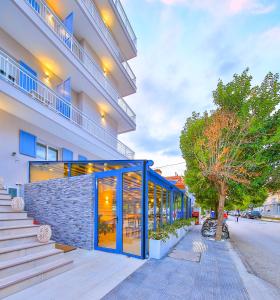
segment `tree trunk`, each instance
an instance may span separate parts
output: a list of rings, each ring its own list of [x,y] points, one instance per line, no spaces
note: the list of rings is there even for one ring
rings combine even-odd
[[[218,198],[215,202],[215,217],[217,220],[218,216],[218,210],[219,204],[219,200]]]
[[[216,234],[216,238],[214,238],[218,241],[220,241],[222,236],[222,231],[224,216],[224,209],[226,193],[225,184],[223,181],[220,186],[219,193],[219,199],[218,214],[217,227]]]

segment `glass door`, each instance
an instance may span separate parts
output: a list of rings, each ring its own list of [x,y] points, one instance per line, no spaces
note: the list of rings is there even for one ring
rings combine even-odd
[[[143,171],[138,167],[126,168],[117,170],[113,170],[99,173],[95,173],[96,184],[95,197],[95,205],[94,212],[95,216],[94,229],[94,248],[110,252],[122,253],[133,256],[142,257],[142,253],[143,221],[143,181],[142,177]]]
[[[97,203],[97,247],[110,249],[117,250],[117,227],[118,223],[117,208],[117,176],[109,176],[111,177],[98,178],[97,181],[97,194],[98,192]]]
[[[142,171],[136,172],[129,172],[123,173],[122,178],[123,187],[122,192],[122,226],[123,248],[123,252],[138,256],[141,256],[141,247],[142,225]]]

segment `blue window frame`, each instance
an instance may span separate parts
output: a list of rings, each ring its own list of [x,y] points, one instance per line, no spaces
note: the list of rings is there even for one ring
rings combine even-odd
[[[86,157],[82,155],[78,155],[78,160],[81,161],[87,161],[88,160],[87,157]]]
[[[62,148],[62,157],[63,161],[72,161],[73,159],[73,152],[71,150],[64,148]]]
[[[60,96],[63,99],[57,98],[56,104],[56,108],[64,117],[69,118],[70,118],[71,110],[71,100],[72,102],[71,95],[71,79],[70,77],[57,86],[57,91]]]
[[[36,158],[36,144],[37,140],[36,136],[22,130],[20,130],[19,135],[19,153],[25,155]]]
[[[33,91],[37,91],[37,73],[23,61],[19,61],[21,72],[20,70],[19,83],[20,87],[24,89],[25,91],[29,92]]]
[[[64,38],[65,43],[70,49],[72,46],[71,44],[72,42],[71,38],[73,34],[73,31],[74,15],[72,11],[64,20],[63,22],[67,30],[67,31]]]
[[[40,11],[40,6],[36,0],[28,0],[29,3],[34,10],[39,13]]]

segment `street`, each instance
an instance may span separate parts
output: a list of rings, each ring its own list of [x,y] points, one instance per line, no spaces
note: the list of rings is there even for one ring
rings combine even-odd
[[[252,220],[240,218],[238,224],[233,217],[229,217],[228,223],[230,232],[230,240],[232,245],[239,255],[246,267],[248,272],[252,273],[272,285],[280,292],[280,270],[279,266],[280,260],[280,223],[257,220]]]

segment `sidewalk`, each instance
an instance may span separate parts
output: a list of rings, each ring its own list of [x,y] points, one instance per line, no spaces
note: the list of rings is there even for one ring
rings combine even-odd
[[[123,300],[128,299],[152,299],[154,300],[159,299],[163,300],[168,299],[194,299],[237,300],[250,299],[230,254],[230,250],[228,246],[228,242],[216,242],[202,238],[200,234],[200,226],[196,226],[176,247],[176,250],[187,251],[185,257],[188,258],[194,257],[197,253],[201,253],[200,263],[188,260],[168,257],[168,256],[161,260],[148,260],[146,263],[103,298],[107,300],[115,299],[119,299]]]

